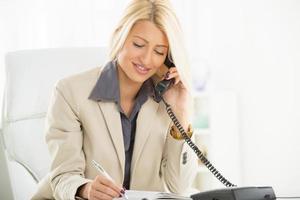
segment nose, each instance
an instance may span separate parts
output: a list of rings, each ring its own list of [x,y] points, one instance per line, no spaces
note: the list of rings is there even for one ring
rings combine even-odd
[[[152,51],[148,49],[148,50],[145,51],[141,57],[142,63],[147,66],[151,64],[152,60]]]

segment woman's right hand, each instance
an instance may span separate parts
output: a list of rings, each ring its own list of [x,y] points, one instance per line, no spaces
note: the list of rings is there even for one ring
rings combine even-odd
[[[125,192],[123,188],[119,186],[111,180],[103,176],[99,175],[97,175],[93,181],[86,184],[78,188],[78,196],[91,200],[112,200],[113,198],[117,198],[122,196]]]

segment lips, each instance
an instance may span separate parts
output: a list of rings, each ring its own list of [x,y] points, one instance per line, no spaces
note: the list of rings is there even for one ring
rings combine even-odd
[[[133,65],[138,74],[142,75],[146,75],[150,70],[150,69],[145,67],[142,65],[137,64],[133,63]]]

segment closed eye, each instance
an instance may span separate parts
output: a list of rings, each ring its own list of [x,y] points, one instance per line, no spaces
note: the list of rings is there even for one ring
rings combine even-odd
[[[141,45],[137,43],[133,42],[133,45],[138,48],[141,48],[145,46],[146,45]],[[159,56],[163,56],[165,54],[162,52],[160,52],[156,50],[154,50],[156,54],[161,55]]]
[[[140,48],[144,47],[144,45],[140,45],[134,42],[133,41],[133,45],[138,48]]]
[[[165,54],[157,51],[156,51],[155,51],[157,54],[163,56]]]

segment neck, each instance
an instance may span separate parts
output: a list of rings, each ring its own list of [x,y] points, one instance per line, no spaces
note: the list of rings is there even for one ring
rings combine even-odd
[[[119,66],[117,68],[119,80],[120,96],[120,100],[123,101],[128,101],[133,102],[138,92],[142,85],[142,83],[135,82],[130,79]]]

